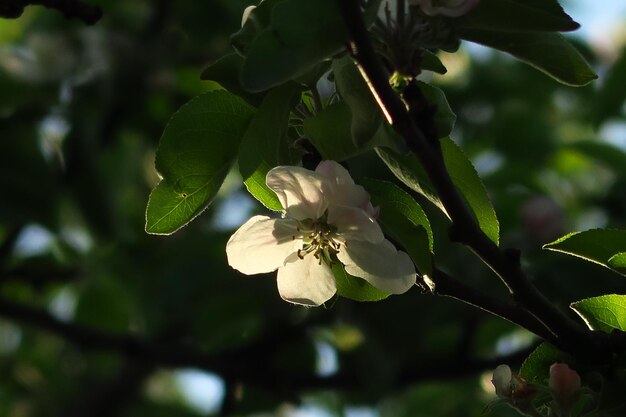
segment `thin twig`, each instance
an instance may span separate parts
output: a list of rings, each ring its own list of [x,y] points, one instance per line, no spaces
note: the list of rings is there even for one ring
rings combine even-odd
[[[428,282],[423,280],[420,282],[428,287],[428,290],[434,294],[453,298],[492,314],[500,317],[512,323],[523,327],[546,340],[558,346],[559,341],[539,320],[527,311],[514,304],[504,302],[478,291],[473,288],[468,286],[441,270],[435,269],[431,277],[424,279],[431,279]]]

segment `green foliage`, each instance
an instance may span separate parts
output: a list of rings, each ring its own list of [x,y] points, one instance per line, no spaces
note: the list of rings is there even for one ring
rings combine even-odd
[[[201,75],[201,79],[214,81],[220,84],[223,88],[236,95],[244,99],[253,106],[258,106],[262,99],[262,95],[250,93],[241,87],[239,80],[239,76],[244,60],[241,56],[235,53],[231,53],[220,58],[212,64],[204,69]]]
[[[578,29],[580,25],[572,20],[570,16],[565,13],[557,0],[535,0],[531,1],[519,0],[481,0],[478,6],[472,11],[455,22],[460,28],[482,29],[507,32],[535,31],[539,32],[562,31],[570,31]]]
[[[445,138],[441,140],[442,150],[446,167],[454,184],[465,200],[476,218],[480,227],[485,234],[497,245],[499,244],[499,224],[496,213],[491,203],[486,189],[471,162],[456,143],[449,138]]]
[[[241,71],[241,83],[244,88],[253,92],[262,91],[304,74],[316,65],[319,61],[340,51],[347,37],[336,3],[332,0],[282,0],[272,10],[269,26],[255,37],[245,55],[245,61]]]
[[[423,168],[415,155],[411,154],[402,155],[385,148],[377,148],[376,153],[398,179],[411,189],[419,193],[440,209],[445,212],[443,205],[439,199],[436,192]]]
[[[594,229],[589,231],[571,233],[551,243],[544,245],[544,249],[560,252],[575,256],[583,259],[606,267],[626,276],[626,270],[621,267],[622,252],[626,252],[626,230],[608,229]]]
[[[266,186],[266,173],[272,168],[279,165],[291,165],[292,161],[289,154],[289,147],[287,139],[288,122],[291,110],[300,94],[299,86],[294,83],[288,83],[268,92],[249,125],[241,142],[238,163],[240,172],[244,181],[245,186],[252,195],[269,209],[279,211],[283,209],[275,193]]]
[[[481,228],[489,238],[498,245],[499,239],[499,225],[497,217],[485,188],[478,174],[469,160],[458,145],[448,138],[442,138],[441,143],[444,161],[453,182],[474,214]],[[445,210],[423,168],[415,156],[410,154],[402,156],[378,147],[377,153],[387,165],[394,175],[406,185],[421,194],[438,207],[445,213]]]
[[[550,76],[563,84],[574,86],[584,86],[598,77],[591,69],[583,57],[562,35],[555,33],[521,33],[515,32],[503,33],[485,29],[459,29],[459,36],[463,39],[506,52]]]
[[[350,109],[346,103],[342,101],[333,103],[314,116],[305,119],[303,129],[305,136],[309,138],[324,159],[339,161],[355,156],[361,152],[352,139],[351,124],[352,114]]]
[[[383,416],[478,416],[491,398],[482,369],[471,372],[508,342],[515,325],[458,302],[421,294],[417,288],[392,298],[334,264],[339,296],[320,308],[307,309],[283,303],[276,291],[275,272],[262,277],[245,277],[228,266],[223,249],[237,222],[257,210],[232,174],[224,177],[236,160],[250,192],[267,207],[280,209],[275,197],[264,185],[267,170],[279,164],[300,165],[298,147],[309,140],[326,159],[346,160],[352,175],[378,179],[360,180],[381,210],[378,220],[389,239],[427,273],[434,265],[489,296],[503,297],[483,262],[449,239],[445,210],[419,162],[391,127],[383,121],[367,87],[346,53],[346,39],[333,1],[273,0],[260,1],[242,28],[231,39],[237,53],[223,56],[228,33],[238,30],[246,0],[155,2],[94,1],[104,6],[106,17],[92,30],[47,8],[30,6],[22,18],[1,22],[0,34],[0,186],[5,193],[0,208],[0,354],[4,378],[0,386],[0,415],[199,416],[208,412],[192,408],[175,379],[178,365],[199,367],[228,382],[237,381],[237,396],[228,396],[219,413],[237,416],[299,414],[296,404],[313,404],[323,413],[341,416],[356,404]],[[626,155],[606,123],[623,124],[624,56],[608,66],[608,56],[578,38],[576,44],[605,78],[598,88],[569,89],[499,53],[475,58],[471,49],[437,58],[438,49],[423,49],[421,67],[445,75],[419,86],[436,109],[437,127],[443,138],[454,128],[463,150],[446,138],[441,143],[456,186],[488,235],[503,246],[522,249],[524,270],[528,270],[548,299],[559,306],[591,295],[616,293],[612,270],[626,273],[626,252],[623,231],[599,232],[590,242],[575,234],[548,246],[608,267],[600,269],[571,257],[547,256],[537,248],[567,233],[567,226],[626,228]],[[508,52],[569,84],[582,85],[595,77],[578,53],[556,33],[577,27],[555,0],[483,0],[469,15],[455,18],[419,16],[427,22],[409,48],[430,48],[443,36],[442,49],[455,51],[456,35]],[[624,331],[624,296],[614,294],[582,300],[571,305],[595,330]],[[599,414],[623,405],[624,355],[618,351],[613,364],[602,368],[602,385],[593,367],[580,372],[585,389],[602,390]],[[528,382],[545,384],[550,365],[557,361],[578,365],[572,358],[543,343],[521,367]],[[165,178],[153,192],[145,218],[145,201],[158,180],[153,165],[158,138],[172,113],[191,97],[219,84],[226,90],[201,95],[174,115],[157,149],[157,168]],[[147,219],[153,233],[172,233],[209,205],[201,222],[166,239],[146,236],[141,223]],[[322,106],[313,105],[308,93],[329,70],[339,94],[320,88]],[[338,350],[337,372],[313,368],[317,349],[319,364],[333,348]],[[380,0],[364,2],[367,24],[375,21]],[[50,118],[67,122],[67,135],[45,129]],[[349,329],[342,342],[318,336],[340,327]],[[421,208],[401,183],[435,203]],[[86,342],[71,338],[75,322],[93,351],[76,347]],[[102,333],[120,344],[89,344],[89,338]],[[141,342],[153,347],[150,355],[136,359]],[[199,61],[214,62],[202,72],[205,84],[198,80]],[[23,303],[27,308],[20,317],[7,301]],[[409,33],[398,31],[386,40],[402,42]],[[514,410],[504,407],[490,414],[501,416]],[[377,37],[384,28],[379,24],[369,33]],[[256,92],[243,89],[242,76]],[[165,353],[170,361],[152,358]]]
[[[426,83],[418,81],[417,84],[419,86],[420,90],[430,104],[436,106],[436,112],[434,116],[434,121],[438,136],[442,138],[450,135],[454,126],[456,120],[456,116],[450,107],[443,91],[438,88]]]
[[[146,232],[153,234],[170,234],[181,228],[198,215],[211,203],[234,161],[241,140],[254,111],[241,99],[225,91],[213,91],[197,97],[188,103],[172,116],[164,132],[157,150],[155,165],[163,179],[151,193],[146,212]]]
[[[599,330],[609,333],[616,329],[622,331],[626,331],[626,295],[609,294],[601,296],[589,298],[572,303],[571,308],[578,313],[587,324],[591,330]]]
[[[333,60],[332,68],[336,85],[341,97],[350,109],[351,117],[350,126],[350,130],[354,144],[358,149],[370,141],[382,123],[382,116],[380,110],[364,80],[356,66],[350,57],[346,56],[342,58]]]
[[[408,253],[422,274],[431,274],[432,267],[433,236],[429,220],[419,204],[408,194],[391,182],[369,179],[360,179],[358,182],[365,187],[370,194],[373,205],[379,207],[380,213],[378,221],[386,233],[403,246],[404,250]]]
[[[340,263],[334,263],[332,266],[332,271],[335,278],[337,289],[337,294],[341,296],[355,301],[368,302],[379,301],[389,297],[390,294],[376,288],[363,279],[349,275],[345,270],[344,266]]]
[[[556,362],[568,363],[570,365],[574,363],[573,358],[557,349],[552,345],[546,342],[539,345],[526,359],[523,363],[520,369],[520,375],[528,382],[534,384],[546,384],[549,377],[549,372],[550,366]]]

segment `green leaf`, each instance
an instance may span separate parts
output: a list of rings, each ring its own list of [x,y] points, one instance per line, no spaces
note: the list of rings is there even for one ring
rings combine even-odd
[[[456,121],[456,116],[452,110],[443,91],[438,88],[417,80],[417,84],[424,96],[429,103],[436,106],[436,112],[434,118],[435,127],[436,127],[439,138],[450,135]]]
[[[236,95],[242,98],[254,106],[257,106],[261,101],[263,97],[261,94],[256,94],[250,93],[242,88],[239,81],[239,74],[244,61],[242,57],[235,53],[231,53],[220,58],[212,64],[204,69],[201,75],[201,80],[210,80],[215,81],[220,84],[223,88]]]
[[[622,252],[613,256],[608,260],[608,264],[612,267],[619,270],[626,270],[626,252]]]
[[[343,297],[357,301],[379,301],[387,298],[390,294],[376,288],[363,279],[349,275],[345,270],[344,266],[340,263],[336,263],[331,267],[335,278],[337,289],[337,294]]]
[[[349,107],[344,101],[336,102],[325,108],[315,116],[305,119],[303,129],[305,137],[308,137],[324,159],[328,159],[337,161],[341,161],[356,155],[361,152],[353,143],[350,128],[351,113]]]
[[[253,113],[253,109],[238,97],[226,91],[220,90],[203,94],[191,100],[172,116],[161,138],[156,155],[156,169],[163,178],[151,193],[146,212],[146,232],[153,234],[171,234],[186,224],[202,212],[210,203],[220,187],[236,156],[239,145]]]
[[[482,230],[497,246],[499,242],[499,223],[497,217],[486,190],[477,172],[470,161],[459,146],[449,138],[442,138],[441,143],[445,165],[454,184],[469,206]]]
[[[575,363],[574,359],[569,355],[559,350],[549,343],[544,342],[537,347],[527,358],[523,363],[520,369],[520,374],[528,383],[535,384],[544,385],[549,378],[549,369],[552,364],[556,362],[566,363],[570,365]]]
[[[379,222],[386,234],[390,236],[403,246],[422,274],[432,274],[432,266],[433,236],[429,220],[420,205],[408,194],[396,185],[390,182],[366,178],[358,180],[358,183],[365,187],[371,197],[372,204],[380,208]]]
[[[610,333],[615,329],[626,331],[626,295],[610,294],[586,299],[572,303],[570,306],[585,322],[591,330],[598,330]]]
[[[626,270],[613,266],[613,265],[620,265],[621,256],[615,259],[612,266],[610,262],[613,257],[621,254],[626,251],[626,230],[608,229],[595,229],[587,231],[571,233],[553,242],[543,246],[544,249],[560,252],[575,256],[600,265],[626,276]]]
[[[459,29],[458,35],[463,39],[506,52],[550,76],[563,84],[574,86],[582,86],[587,84],[597,77],[583,57],[562,35],[555,33],[508,33],[474,29]]]
[[[528,31],[551,32],[570,31],[578,29],[580,25],[574,21],[564,12],[557,0],[481,0],[478,6],[464,16],[458,19],[455,24],[462,28],[483,29],[498,31],[506,31],[521,32]]]
[[[375,151],[381,159],[396,177],[407,186],[422,195],[441,210],[445,213],[446,211],[428,177],[416,156],[410,153],[402,155],[391,150],[379,147]]]
[[[447,73],[447,70],[437,55],[427,49],[422,50],[421,65],[421,69],[432,71],[439,74],[443,74]]]
[[[240,171],[247,189],[252,195],[269,209],[279,211],[283,209],[276,195],[266,184],[266,175],[269,170],[278,165],[288,165],[292,163],[289,157],[288,145],[286,141],[290,111],[299,95],[299,86],[294,83],[287,83],[268,92],[248,128],[241,142],[238,162]]]
[[[248,49],[241,74],[241,85],[250,92],[262,91],[285,82],[306,73],[320,61],[342,50],[346,41],[347,37],[338,7],[334,0],[284,0],[274,7],[271,14],[270,26],[258,35]]]
[[[486,190],[474,167],[458,145],[449,138],[441,138],[441,145],[446,167],[455,186],[463,197],[474,215],[481,229],[494,243],[498,244],[499,238],[499,222]],[[376,152],[398,179],[410,188],[424,196],[447,215],[445,209],[421,164],[413,154],[401,155],[384,148],[377,148]]]
[[[380,127],[382,122],[382,116],[380,110],[371,93],[367,85],[353,61],[348,55],[339,59],[333,60],[332,67],[337,88],[341,96],[350,109],[351,115],[350,127],[352,139],[356,147],[359,148],[370,141]]]
[[[250,13],[247,19],[240,30],[231,35],[230,40],[233,47],[239,54],[246,55],[252,42],[256,39],[258,35],[266,29],[270,24],[272,9],[278,4],[286,0],[264,0],[257,5]]]

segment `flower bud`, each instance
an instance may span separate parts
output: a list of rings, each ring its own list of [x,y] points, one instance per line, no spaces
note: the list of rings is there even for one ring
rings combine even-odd
[[[512,378],[512,371],[508,365],[499,365],[493,372],[492,380],[497,396],[504,399],[506,398],[510,398],[512,394],[512,386],[511,382]]]
[[[502,400],[525,415],[536,415],[536,411],[533,405],[533,399],[537,391],[536,387],[528,383],[520,376],[513,373],[508,365],[500,365],[493,372],[492,382],[495,388],[497,396]]]
[[[448,17],[459,17],[465,14],[475,7],[479,2],[481,0],[409,0],[410,5],[416,5],[421,8],[424,13],[430,16],[440,15]]]
[[[550,368],[549,388],[551,390],[555,400],[559,405],[563,411],[569,410],[580,394],[581,386],[581,380],[579,374],[564,363],[554,363]]]

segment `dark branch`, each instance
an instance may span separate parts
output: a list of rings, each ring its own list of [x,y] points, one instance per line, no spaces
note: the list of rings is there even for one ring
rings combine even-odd
[[[88,25],[92,25],[99,21],[102,16],[102,11],[100,7],[87,4],[79,0],[3,0],[0,4],[0,17],[13,19],[18,18],[23,14],[25,8],[30,5],[41,5],[51,9],[55,9],[62,13],[66,19],[77,18]]]
[[[0,316],[52,333],[84,349],[114,352],[149,365],[168,367],[188,367],[202,369],[219,374],[230,384],[248,384],[270,389],[277,395],[289,397],[307,389],[342,389],[349,390],[359,388],[362,384],[361,373],[349,368],[344,368],[336,375],[329,377],[321,377],[313,374],[293,373],[278,371],[271,366],[270,354],[277,352],[279,347],[292,337],[301,337],[306,334],[306,328],[292,328],[279,335],[270,334],[267,338],[242,348],[214,354],[203,352],[184,344],[165,343],[147,340],[128,334],[114,334],[77,324],[58,320],[48,312],[8,300],[0,297]],[[494,358],[464,359],[445,357],[429,359],[406,365],[396,377],[396,386],[428,380],[442,380],[461,377],[492,369],[503,363],[514,365],[519,363],[531,352],[529,348],[509,355]]]
[[[350,50],[369,86],[387,119],[405,140],[409,148],[418,158],[425,170],[452,220],[454,235],[458,237],[460,242],[467,245],[498,275],[508,288],[515,302],[532,314],[552,332],[560,345],[579,358],[592,361],[606,357],[607,347],[590,332],[567,316],[557,308],[534,287],[521,269],[519,256],[512,256],[513,252],[503,251],[484,234],[456,189],[447,171],[438,141],[427,138],[411,116],[405,104],[389,85],[389,77],[374,51],[361,11],[358,0],[338,0],[339,7],[351,40]]]
[[[555,338],[553,334],[534,316],[527,311],[514,304],[503,302],[464,284],[443,271],[435,269],[429,283],[426,280],[430,278],[422,278],[421,283],[422,288],[434,294],[453,298],[492,314],[496,315],[515,324],[525,328],[537,335],[561,348],[565,348],[558,345],[559,340]]]

